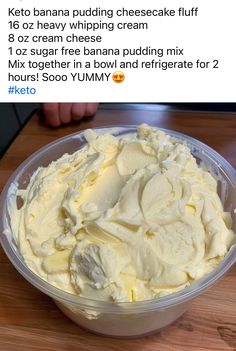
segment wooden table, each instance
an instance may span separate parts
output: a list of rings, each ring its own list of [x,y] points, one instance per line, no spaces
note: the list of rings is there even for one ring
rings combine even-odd
[[[14,268],[0,248],[0,351],[59,351],[63,350],[110,351],[151,351],[206,350],[223,351],[236,350],[236,266],[231,270],[219,283],[199,297],[195,299],[183,317],[158,334],[134,340],[119,340],[97,336],[81,329],[62,314],[49,297],[45,295],[29,284]],[[95,117],[85,120],[80,123],[54,130],[46,127],[40,122],[37,114],[33,116],[11,146],[0,163],[0,191],[12,172],[20,163],[32,153],[44,145],[60,137],[82,129],[113,124],[134,124],[143,122],[180,131],[199,139],[215,149],[236,167],[236,114],[226,113],[218,113],[163,111],[153,109],[145,111],[141,106],[139,110],[100,110]]]

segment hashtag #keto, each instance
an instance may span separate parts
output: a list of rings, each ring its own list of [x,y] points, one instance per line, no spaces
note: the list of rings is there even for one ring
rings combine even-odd
[[[8,94],[12,95],[16,94],[14,95],[32,95],[36,94],[36,90],[35,88],[25,87],[26,88],[22,87],[22,88],[15,86],[9,86],[8,90]]]

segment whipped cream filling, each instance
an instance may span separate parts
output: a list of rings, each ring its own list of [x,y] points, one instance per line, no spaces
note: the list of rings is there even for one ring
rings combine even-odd
[[[32,177],[26,190],[19,190],[17,194],[23,198],[23,206],[19,209],[11,204],[11,225],[21,252],[27,265],[39,276],[53,285],[68,292],[97,300],[124,302],[145,300],[168,294],[182,289],[211,271],[221,261],[231,245],[235,236],[231,228],[231,215],[224,210],[217,192],[217,181],[205,168],[198,165],[189,148],[172,137],[146,125],[140,125],[137,130],[137,134],[130,134],[119,138],[109,134],[99,135],[90,130],[86,132],[87,144],[72,155],[66,154],[45,168],[38,169]]]

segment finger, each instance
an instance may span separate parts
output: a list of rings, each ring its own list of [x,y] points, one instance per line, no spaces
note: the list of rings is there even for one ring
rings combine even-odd
[[[44,119],[46,124],[52,127],[59,127],[61,124],[59,116],[59,104],[57,103],[43,103],[42,106],[43,113],[44,115]]]
[[[87,103],[86,106],[85,116],[92,116],[97,112],[98,106],[100,104],[96,103]]]
[[[86,104],[84,103],[74,103],[72,104],[71,115],[73,120],[76,121],[77,121],[81,119],[85,116],[86,106]]]
[[[59,113],[60,119],[62,123],[62,124],[66,124],[70,123],[72,118],[71,113],[72,103],[60,103],[59,106]]]

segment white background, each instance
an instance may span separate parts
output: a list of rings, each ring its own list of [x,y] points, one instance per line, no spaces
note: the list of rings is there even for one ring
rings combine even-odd
[[[138,0],[115,1],[105,0],[70,0],[66,2],[51,0],[9,0],[0,2],[0,30],[1,40],[0,71],[0,102],[7,102],[236,102],[235,80],[236,76],[235,16],[236,12],[236,0],[229,0],[223,2],[219,0],[168,0],[164,1],[148,0],[144,1]],[[103,41],[96,46],[105,48],[114,47],[121,48],[126,46],[131,48],[150,45],[155,48],[169,48],[177,46],[184,48],[185,56],[168,58],[175,61],[185,59],[194,62],[198,59],[205,61],[219,60],[219,69],[170,70],[164,71],[157,69],[127,69],[123,70],[126,76],[125,82],[116,85],[111,79],[107,82],[73,82],[69,80],[63,83],[59,82],[8,82],[8,64],[9,56],[8,47],[13,45],[8,42],[8,35],[10,31],[8,21],[15,20],[30,22],[36,20],[29,17],[14,17],[8,18],[8,7],[22,8],[59,9],[72,9],[89,8],[90,6],[115,9],[124,7],[134,9],[156,8],[160,9],[164,7],[177,9],[181,6],[187,8],[198,7],[198,17],[141,17],[136,20],[133,16],[129,19],[122,18],[118,21],[140,21],[149,23],[149,30],[138,31],[136,30],[107,32],[88,32],[82,31],[79,35],[103,35]],[[34,95],[8,95],[8,88],[11,84],[20,87],[34,87],[38,92]],[[72,21],[70,17],[37,17],[42,22],[57,22]],[[21,74],[33,74],[41,71],[14,69],[10,73]],[[55,47],[53,43],[43,44],[28,44],[28,48],[35,47]],[[90,70],[95,73],[114,73],[112,69]],[[66,32],[48,31],[40,35],[62,35]],[[14,34],[21,35],[32,35],[31,31],[17,30]],[[96,58],[103,61],[113,61],[116,57],[105,56]],[[43,58],[38,56],[37,61],[50,61],[53,57]],[[64,46],[71,47],[81,47],[85,44],[79,43]],[[65,73],[63,69],[50,72],[58,74]],[[104,17],[104,21],[108,22],[117,20]],[[89,71],[74,70],[72,72],[89,73]],[[150,57],[145,56],[139,60],[151,60]],[[75,58],[63,57],[64,62]],[[89,18],[78,18],[74,20],[92,20]],[[94,17],[94,22],[101,19]],[[134,60],[138,57],[131,57],[130,60]],[[24,43],[17,46],[24,47]],[[58,61],[61,56],[57,56]],[[164,62],[167,57],[163,57]]]

